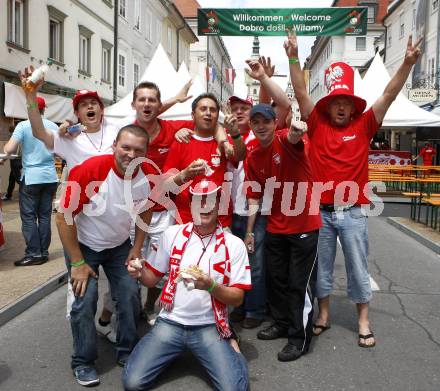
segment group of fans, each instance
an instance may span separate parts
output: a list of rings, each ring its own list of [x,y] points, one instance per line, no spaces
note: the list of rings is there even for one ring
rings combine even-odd
[[[100,383],[94,364],[97,357],[97,337],[95,319],[98,296],[97,278],[100,265],[108,278],[110,290],[97,327],[108,325],[112,313],[116,312],[117,330],[115,335],[117,363],[123,367],[123,385],[126,390],[150,389],[158,376],[177,355],[189,348],[206,370],[216,390],[248,390],[249,382],[246,360],[240,351],[233,325],[239,322],[243,328],[258,328],[269,313],[273,324],[258,331],[257,338],[263,340],[286,338],[286,344],[278,354],[279,361],[293,361],[307,353],[312,339],[330,328],[329,299],[332,289],[336,244],[339,236],[345,258],[348,297],[356,304],[359,317],[358,346],[371,349],[377,343],[369,322],[368,309],[371,293],[367,259],[368,249],[367,219],[361,207],[369,202],[365,189],[368,181],[368,148],[389,107],[401,89],[420,54],[420,49],[409,40],[404,61],[376,103],[365,112],[366,102],[353,94],[354,71],[344,62],[331,64],[324,75],[329,94],[314,104],[308,94],[298,58],[296,34],[290,33],[284,46],[289,64],[291,78],[303,122],[292,122],[289,98],[271,78],[274,69],[266,59],[248,61],[247,73],[261,84],[260,104],[254,105],[248,97],[231,96],[223,125],[218,124],[220,106],[216,97],[208,92],[196,97],[192,104],[192,121],[172,121],[159,119],[160,114],[176,103],[188,100],[189,83],[172,99],[162,103],[159,88],[151,82],[142,82],[134,89],[132,105],[137,119],[118,130],[105,122],[103,101],[95,91],[79,90],[73,100],[74,112],[84,129],[78,134],[71,134],[71,123],[63,123],[57,132],[47,129],[35,103],[42,81],[25,91],[32,134],[67,162],[69,173],[56,216],[57,227],[65,252],[72,297],[69,314],[73,338],[72,370],[79,385],[90,386]],[[141,310],[139,283],[146,285],[161,309],[152,329],[138,341],[137,324]],[[26,69],[19,75],[26,88],[32,69]],[[319,314],[312,324],[314,296],[318,298]],[[351,183],[363,191],[352,191]]]

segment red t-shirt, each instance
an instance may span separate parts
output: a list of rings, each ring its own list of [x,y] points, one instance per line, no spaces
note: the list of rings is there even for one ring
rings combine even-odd
[[[423,159],[423,165],[431,166],[433,161],[433,157],[436,156],[436,151],[433,147],[427,146],[429,147],[425,147],[420,151],[420,155]]]
[[[194,129],[194,122],[191,120],[164,120],[158,119],[161,128],[159,134],[149,143],[146,157],[151,160],[154,164],[148,164],[148,174],[159,175],[164,172],[163,169],[169,151],[175,139],[176,132],[183,128]],[[162,211],[167,208],[161,204],[157,204],[153,207],[153,211]],[[137,120],[133,123],[140,126]],[[169,207],[168,203],[167,207]]]
[[[310,115],[307,121],[310,142],[309,157],[315,182],[333,182],[330,189],[323,192],[321,198],[321,204],[340,204],[349,200],[351,204],[369,204],[368,194],[364,194],[364,188],[368,181],[368,154],[370,141],[380,126],[377,121],[371,108],[360,116],[353,120],[345,127],[335,127],[330,124],[328,118],[315,108]],[[343,200],[335,200],[335,190],[339,184],[346,181],[354,183],[351,187],[341,186],[338,190],[337,198],[343,197]]]
[[[267,231],[276,234],[292,234],[308,232],[321,228],[321,221],[318,201],[311,209],[312,175],[308,159],[305,152],[304,143],[301,141],[296,144],[291,144],[287,139],[288,129],[276,131],[272,144],[264,148],[259,144],[251,151],[247,158],[246,181],[256,181],[261,187],[261,192],[248,186],[247,191],[247,198],[262,199],[264,193],[266,180],[270,178],[282,186],[274,186],[270,212],[267,218]]]
[[[220,156],[217,152],[218,145],[214,137],[202,138],[194,135],[188,144],[182,143],[174,142],[170,150],[164,166],[164,173],[173,168],[180,170],[184,169],[195,160],[200,159],[206,160],[208,164],[214,172],[211,176],[207,177],[207,179],[214,182],[219,186],[223,184],[227,166],[227,160],[223,152]],[[190,208],[190,200],[189,185],[184,190],[175,197],[175,203],[184,224],[193,221]],[[223,227],[228,227],[231,223],[231,207],[229,205],[227,214],[222,214],[220,209],[219,215],[219,219]],[[192,183],[196,183],[201,180],[204,176],[200,175],[192,179]]]

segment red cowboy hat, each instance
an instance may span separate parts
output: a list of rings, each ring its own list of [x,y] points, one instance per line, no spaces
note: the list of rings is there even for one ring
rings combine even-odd
[[[320,99],[316,104],[317,109],[323,114],[327,114],[327,109],[330,102],[334,97],[343,96],[349,97],[353,102],[355,109],[354,117],[362,114],[366,107],[366,101],[358,96],[354,95],[354,71],[352,67],[343,62],[337,62],[330,65],[325,71],[324,80],[325,85],[328,91],[328,95]]]

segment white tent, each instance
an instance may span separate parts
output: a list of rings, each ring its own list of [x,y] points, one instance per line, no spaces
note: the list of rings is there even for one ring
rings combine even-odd
[[[192,79],[193,83],[188,93],[188,95],[193,97],[192,98],[183,103],[179,103],[175,105],[161,115],[160,118],[167,119],[177,119],[175,120],[191,119],[191,105],[193,100],[199,95],[206,91],[201,81],[199,75]],[[185,83],[189,81],[191,77],[185,62],[182,63],[177,73],[178,79],[178,83],[175,89],[175,94],[183,87]]]
[[[141,78],[140,81],[151,81],[157,84],[161,92],[161,99],[164,101],[176,95],[177,93],[190,78],[189,70],[184,62],[177,73],[160,43],[159,44],[154,54],[152,59]],[[109,122],[123,124],[134,121],[136,111],[131,108],[132,96],[132,91],[121,100],[105,109],[105,114],[106,118]],[[160,116],[160,118],[171,119],[191,119],[191,103],[193,98],[181,104],[179,102],[170,109]],[[193,79],[193,84],[189,92],[194,98],[205,91],[199,77]]]
[[[382,126],[386,128],[395,127],[431,127],[440,126],[440,116],[424,110],[420,108],[409,100],[400,92],[396,99],[391,105],[384,118]],[[358,78],[355,77],[355,93],[367,101],[367,108],[372,106],[376,100],[380,97],[391,78],[383,63],[382,59],[378,53],[377,53],[366,74],[358,86],[357,84]]]

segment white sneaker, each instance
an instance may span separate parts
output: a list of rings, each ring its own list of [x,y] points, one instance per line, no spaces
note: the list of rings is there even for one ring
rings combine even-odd
[[[102,336],[107,338],[111,343],[115,344],[116,342],[117,337],[116,332],[113,328],[111,323],[105,326],[102,326],[98,321],[96,324],[96,329],[98,333]]]

